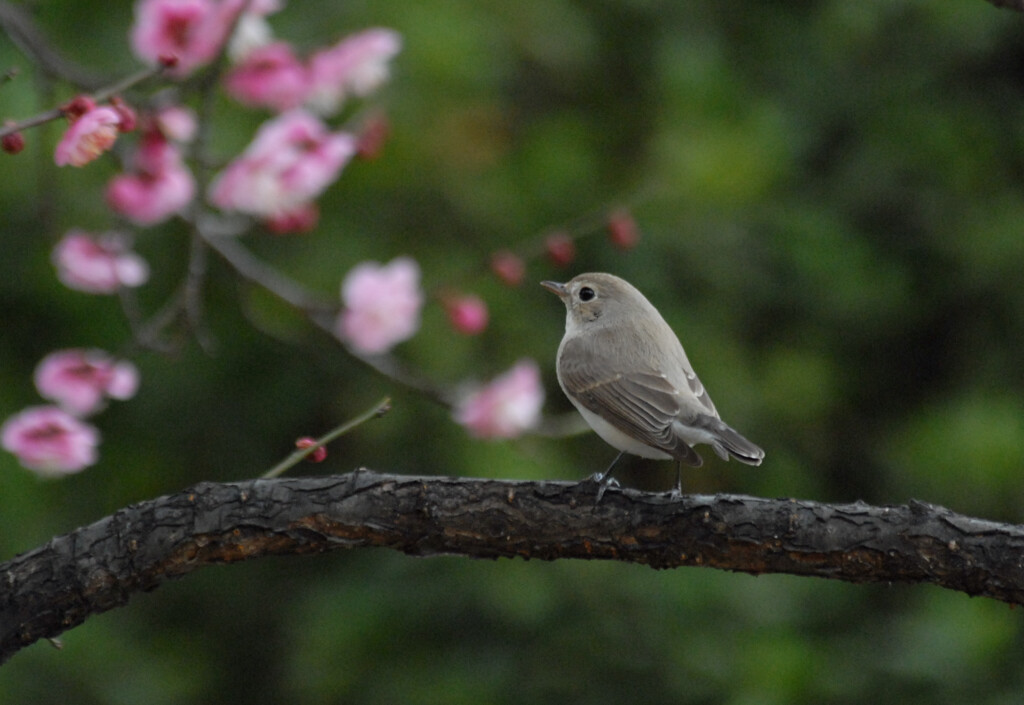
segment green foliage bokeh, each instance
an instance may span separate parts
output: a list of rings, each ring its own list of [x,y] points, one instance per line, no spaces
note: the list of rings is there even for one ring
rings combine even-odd
[[[324,198],[318,231],[300,238],[249,237],[245,245],[318,292],[333,298],[344,272],[365,259],[417,258],[429,292],[448,285],[485,297],[493,320],[481,338],[463,339],[449,329],[436,301],[428,304],[421,333],[395,351],[409,365],[445,385],[491,377],[525,356],[542,364],[549,415],[571,411],[555,384],[553,365],[564,311],[536,282],[596,270],[616,272],[641,288],[675,328],[726,419],[767,450],[759,470],[714,459],[686,478],[687,489],[885,504],[916,498],[1000,521],[1022,521],[1024,422],[1024,51],[1021,16],[977,0],[777,2],[694,1],[346,2],[303,0],[270,19],[278,35],[309,51],[365,26],[392,26],[405,37],[392,80],[374,101],[388,112],[392,133],[378,161],[351,164]],[[621,703],[1019,703],[1024,677],[1021,616],[1004,605],[922,586],[858,586],[785,576],[749,577],[695,569],[660,572],[628,565],[411,558],[382,551],[270,560],[201,571],[67,632],[62,653],[37,643],[0,670],[0,703]],[[104,436],[99,465],[62,481],[43,482],[0,455],[0,557],[5,559],[125,505],[202,481],[255,477],[287,453],[294,437],[319,434],[389,394],[395,411],[337,442],[325,464],[302,472],[344,472],[361,465],[401,473],[576,479],[603,468],[615,453],[594,436],[475,442],[438,406],[353,361],[333,340],[211,258],[202,316],[208,349],[191,342],[177,356],[140,355],[141,392],[95,418]],[[0,417],[37,402],[31,369],[47,352],[64,347],[122,348],[131,337],[115,300],[69,292],[56,281],[48,255],[68,227],[110,228],[101,193],[113,161],[57,171],[51,157],[59,125],[29,131],[25,154],[0,157],[0,306]],[[113,78],[137,68],[124,39],[132,17],[128,2],[98,13],[92,4],[65,1],[32,4],[43,32],[67,58]],[[522,288],[503,287],[486,270],[487,255],[500,248],[530,248],[559,226],[578,234],[579,257],[568,271],[532,257]],[[137,245],[155,273],[138,298],[148,311],[158,306],[184,276],[188,234],[174,222],[140,234]],[[34,86],[31,64],[0,35],[0,70],[19,65],[20,77],[0,87],[0,116],[21,119],[69,98],[70,88]],[[263,116],[219,99],[212,144],[225,160],[246,143]],[[630,207],[644,235],[637,249],[622,253],[606,242],[601,219],[622,204]],[[670,486],[672,467],[637,461],[621,475],[624,482],[656,491]]]

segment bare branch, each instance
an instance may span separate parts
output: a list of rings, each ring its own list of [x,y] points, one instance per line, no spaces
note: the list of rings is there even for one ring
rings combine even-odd
[[[200,484],[184,491],[127,507],[0,565],[0,662],[38,639],[55,636],[96,614],[125,604],[131,596],[210,564],[229,563],[267,555],[320,553],[334,549],[379,546],[419,556],[454,554],[477,558],[517,557],[550,560],[565,558],[617,560],[664,568],[700,566],[752,573],[786,573],[856,582],[922,582],[1015,604],[1024,603],[1024,527],[965,517],[938,506],[914,502],[904,506],[835,505],[734,495],[689,495],[676,500],[664,494],[610,490],[596,507],[594,483],[532,482],[388,475],[364,470],[340,476]]]
[[[20,49],[43,73],[52,78],[66,81],[85,91],[98,90],[103,84],[103,79],[64,58],[50,45],[27,12],[20,7],[9,2],[0,2],[0,27]]]

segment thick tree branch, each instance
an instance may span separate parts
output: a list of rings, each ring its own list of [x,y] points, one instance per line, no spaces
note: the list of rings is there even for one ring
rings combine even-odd
[[[476,558],[601,559],[641,563],[654,567],[705,566],[756,574],[772,572],[823,577],[854,582],[925,582],[1014,604],[1024,602],[1024,527],[965,517],[942,507],[915,502],[905,506],[875,507],[860,503],[842,505],[733,495],[688,495],[676,500],[664,494],[610,490],[596,507],[594,483],[538,482],[399,476],[363,470],[340,476],[200,484],[181,492],[129,506],[104,519],[59,537],[0,566],[0,662],[40,638],[55,636],[93,615],[127,603],[130,597],[209,564],[228,563],[267,555],[316,553],[341,548],[381,546],[420,556],[458,554]]]

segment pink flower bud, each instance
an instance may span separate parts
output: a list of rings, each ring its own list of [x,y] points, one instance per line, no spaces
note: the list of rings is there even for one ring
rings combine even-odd
[[[2,147],[3,151],[9,154],[18,154],[25,148],[25,138],[21,132],[15,132],[4,135],[0,141],[0,147]]]
[[[379,157],[385,142],[390,133],[390,124],[385,113],[375,113],[368,118],[357,138],[356,151],[358,157],[366,161],[371,161]]]
[[[615,211],[610,215],[607,224],[609,239],[613,245],[622,250],[629,250],[636,246],[640,238],[640,233],[636,221],[628,210],[623,208]]]
[[[520,285],[525,275],[525,265],[522,259],[517,255],[507,250],[502,250],[493,254],[491,260],[491,270],[506,284],[512,287],[516,287]]]
[[[450,323],[457,332],[467,335],[477,335],[486,329],[489,318],[487,306],[483,300],[474,295],[460,295],[456,296],[444,297],[443,304]]]
[[[137,117],[135,111],[129,106],[118,96],[114,96],[111,100],[111,105],[120,117],[120,122],[118,126],[119,132],[124,133],[130,132],[136,129],[137,123]]]
[[[61,107],[60,109],[67,119],[72,123],[80,117],[96,108],[96,104],[89,96],[83,95],[79,95]]]
[[[566,267],[575,259],[576,251],[575,243],[568,233],[561,231],[556,231],[548,235],[545,240],[545,249],[549,259],[556,267]]]
[[[326,459],[327,455],[327,450],[325,446],[320,446],[311,451],[305,458],[306,462],[319,463]],[[308,437],[303,437],[296,440],[295,444],[297,448],[302,449],[313,447],[316,443],[315,439]]]

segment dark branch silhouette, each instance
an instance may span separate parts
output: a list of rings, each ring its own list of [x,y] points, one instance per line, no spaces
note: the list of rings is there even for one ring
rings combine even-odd
[[[54,637],[93,615],[125,604],[131,596],[210,564],[229,563],[267,555],[318,553],[336,549],[381,546],[420,556],[457,554],[475,558],[598,559],[634,562],[657,568],[700,566],[752,573],[786,573],[858,582],[922,582],[1015,604],[1024,603],[1024,527],[971,518],[928,503],[878,507],[859,503],[839,505],[735,495],[688,495],[676,500],[665,494],[610,489],[595,506],[595,483],[535,482],[389,475],[362,470],[341,476],[200,484],[178,493],[132,505],[0,565],[0,662],[41,638]]]

